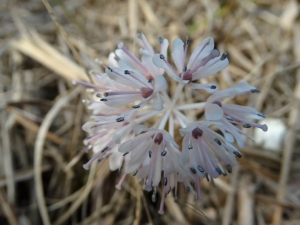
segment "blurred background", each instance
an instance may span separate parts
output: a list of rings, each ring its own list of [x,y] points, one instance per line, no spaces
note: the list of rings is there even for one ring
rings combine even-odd
[[[300,224],[300,134],[299,130],[300,76],[300,31],[299,2],[292,0],[239,0],[228,1],[206,0],[173,0],[167,1],[127,0],[0,0],[0,140],[0,224],[57,224],[199,224],[284,225]],[[248,129],[248,133],[257,141],[248,141],[239,164],[229,176],[216,179],[215,185],[202,180],[202,203],[196,202],[194,194],[184,194],[184,188],[180,184],[178,204],[174,202],[172,196],[167,197],[164,216],[158,215],[159,202],[151,203],[151,193],[144,192],[134,179],[129,178],[120,192],[114,188],[121,176],[118,172],[110,172],[106,161],[100,163],[88,172],[81,167],[92,155],[85,153],[82,141],[86,135],[80,128],[89,118],[90,113],[82,99],[89,97],[83,88],[71,85],[71,79],[89,80],[88,71],[95,68],[95,57],[107,63],[107,56],[123,40],[131,50],[138,53],[137,32],[143,32],[151,44],[157,47],[157,36],[168,38],[171,45],[173,38],[190,36],[192,49],[208,36],[214,37],[218,50],[228,52],[230,65],[218,75],[210,77],[208,81],[217,83],[220,89],[224,89],[240,81],[246,81],[262,90],[261,94],[234,99],[239,104],[253,106],[267,115],[268,133]],[[204,101],[205,96],[201,94],[190,101]],[[196,111],[194,116],[201,118],[201,112]]]

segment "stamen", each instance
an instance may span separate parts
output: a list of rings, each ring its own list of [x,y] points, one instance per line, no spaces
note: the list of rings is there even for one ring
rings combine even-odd
[[[163,150],[161,154],[161,156],[165,156],[167,153],[167,151]]]
[[[140,108],[140,105],[135,105],[131,107],[135,109]]]
[[[195,168],[191,167],[190,166],[190,171],[194,174],[196,174],[196,172]]]
[[[253,127],[249,124],[244,124],[243,127],[246,128],[250,128]]]
[[[232,173],[232,166],[229,164],[227,164],[227,169],[229,173]]]
[[[150,149],[148,153],[149,154],[149,158],[151,158],[152,154],[152,151]]]
[[[219,139],[215,138],[214,140],[220,147],[222,145],[221,141]]]
[[[239,152],[235,151],[232,153],[237,156],[235,157],[242,158],[242,156]]]
[[[216,89],[218,87],[215,85],[211,85],[210,89]]]
[[[122,155],[125,156],[130,153],[128,152],[126,152]]]
[[[204,172],[204,168],[202,166],[198,165],[197,168],[202,174]]]
[[[136,176],[138,172],[138,170],[135,170],[133,174],[133,176]]]
[[[118,48],[123,50],[126,55],[134,61],[137,65],[137,66],[141,68],[147,76],[151,76],[151,74],[149,72],[138,58],[133,55],[124,45],[123,42],[121,42],[118,44]]]
[[[205,173],[206,180],[209,182],[209,180],[208,173]]]
[[[221,61],[225,60],[228,56],[228,54],[227,53],[223,53],[221,57],[220,58]]]
[[[163,185],[166,186],[167,186],[168,182],[168,181],[167,177],[164,177]]]
[[[99,100],[101,101],[107,101],[107,99],[103,98],[101,99]]]
[[[251,93],[255,93],[260,94],[261,92],[261,90],[259,89],[254,89],[250,90]]]
[[[163,39],[160,35],[158,38],[159,43],[162,44],[163,44]]]
[[[190,187],[188,186],[186,186],[185,191],[187,193],[191,192],[190,191]]]
[[[124,117],[120,117],[116,119],[116,122],[123,122],[124,121]]]

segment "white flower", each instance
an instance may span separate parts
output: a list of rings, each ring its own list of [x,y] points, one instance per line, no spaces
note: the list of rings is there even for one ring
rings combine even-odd
[[[153,63],[158,67],[164,69],[169,76],[180,83],[185,84],[189,87],[193,89],[203,89],[209,92],[213,92],[216,91],[216,85],[210,84],[199,84],[191,82],[214,74],[227,67],[228,63],[227,54],[225,53],[219,57],[219,51],[214,48],[214,42],[213,38],[209,37],[204,39],[193,52],[187,64],[185,64],[187,51],[188,47],[191,41],[187,38],[185,46],[183,41],[177,37],[173,42],[173,52],[172,54],[173,60],[176,66],[177,70],[174,70],[172,66],[166,61],[165,55],[161,54],[156,54],[153,58]]]
[[[224,125],[219,127],[225,136],[226,140],[232,143],[235,139],[240,147],[244,147],[244,140],[242,135],[248,136],[237,127],[232,124],[241,125],[245,128],[248,128],[252,126],[262,129],[263,131],[267,131],[268,128],[266,124],[262,124],[254,123],[246,118],[257,119],[261,119],[265,118],[265,114],[260,113],[254,107],[241,106],[233,104],[222,104],[221,101],[226,98],[233,98],[238,95],[248,94],[253,93],[260,93],[260,90],[250,85],[246,82],[241,82],[225,90],[221,91],[215,93],[209,97],[205,106],[205,116],[207,120],[216,121],[221,121]]]

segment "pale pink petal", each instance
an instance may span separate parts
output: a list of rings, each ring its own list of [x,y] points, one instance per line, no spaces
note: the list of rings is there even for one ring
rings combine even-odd
[[[117,67],[118,65],[118,60],[117,62],[115,53],[111,52],[108,57],[108,65],[113,67]]]
[[[224,69],[228,66],[229,62],[227,58],[223,59],[225,60],[220,60],[220,59],[222,56],[218,57],[217,57],[211,60],[202,67],[196,71],[193,75],[192,79],[193,81],[198,79],[207,77],[208,76],[213,75]]]
[[[163,39],[163,43],[161,45],[161,49],[160,54],[163,54],[167,60],[167,54],[168,56],[167,52],[169,44],[168,40],[167,39]]]
[[[118,144],[120,144],[120,143],[133,129],[133,124],[131,123],[127,124],[129,125],[123,126],[115,131],[114,135],[113,136],[113,141]]]
[[[133,129],[135,133],[135,134],[139,134],[143,132],[150,130],[149,129],[147,126],[139,124],[140,125],[135,125]]]
[[[187,127],[183,128],[180,128],[179,131],[181,136],[183,136],[190,133],[197,127],[195,123],[191,123],[193,124],[189,124]]]
[[[146,132],[148,133],[144,133],[140,135],[139,135],[133,139],[122,143],[119,147],[118,151],[122,153],[124,153],[129,152],[135,148],[140,144],[147,140],[147,138],[148,138],[153,135],[153,132]]]
[[[217,121],[221,120],[223,118],[223,114],[224,114],[222,109],[219,105],[210,103],[206,103],[205,108],[205,116],[206,120],[210,120]]]
[[[125,95],[118,98],[107,98],[107,101],[104,101],[105,104],[111,107],[117,107],[122,106],[135,101],[142,99],[142,96],[139,94],[135,94],[137,95]]]
[[[153,47],[150,45],[147,39],[143,33],[140,33],[137,35],[140,40],[141,38],[142,46],[153,55],[154,53]]]
[[[178,71],[181,72],[183,71],[184,61],[184,43],[180,38],[176,38],[173,42],[173,51],[172,55],[173,59]]]
[[[112,68],[111,68],[113,72],[111,72],[111,70],[107,68],[106,71],[107,74],[109,78],[121,84],[127,85],[127,86],[135,88],[140,88],[145,86],[138,82],[130,76],[124,74],[124,72],[125,70],[120,68],[114,67]]]
[[[211,54],[211,52],[214,48],[214,42],[213,38],[209,37],[207,37],[196,47],[191,56],[188,63],[187,68],[190,69],[191,69],[201,62],[204,58]]]
[[[160,70],[157,66],[154,65],[152,59],[153,55],[148,52],[147,50],[141,49],[139,50],[141,51],[139,51],[141,55],[142,55],[141,60],[143,64],[154,78],[159,75],[161,75],[161,71]]]
[[[157,94],[154,94],[153,99],[153,106],[154,110],[159,111],[161,111],[163,108],[163,101],[159,93],[155,93]]]
[[[213,93],[217,91],[218,89],[216,85],[211,83],[203,84],[194,83],[190,82],[192,83],[188,83],[186,86],[192,89],[202,89],[209,93]]]
[[[162,92],[167,90],[168,86],[168,85],[165,78],[163,77],[165,76],[160,75],[156,77],[155,80],[154,91],[157,92]]]
[[[214,93],[213,95],[208,98],[208,100],[209,102],[220,101],[226,98],[234,98],[235,96],[244,92],[250,91],[256,89],[255,87],[251,86],[246,82],[240,82],[229,88],[225,90]]]
[[[123,155],[122,154],[118,152],[115,152],[110,156],[109,161],[109,167],[111,171],[114,171],[120,168],[121,166],[122,159]]]

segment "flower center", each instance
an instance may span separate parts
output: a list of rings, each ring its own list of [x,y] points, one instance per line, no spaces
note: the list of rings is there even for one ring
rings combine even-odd
[[[200,137],[203,135],[203,131],[199,128],[198,127],[196,128],[192,131],[192,135],[195,139],[199,139],[197,138]]]
[[[148,87],[143,87],[141,89],[140,88],[141,94],[143,98],[147,98],[153,94],[153,89],[152,89]]]

